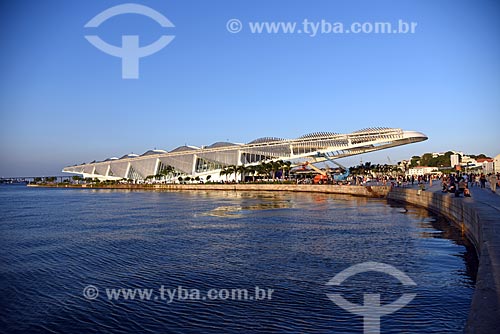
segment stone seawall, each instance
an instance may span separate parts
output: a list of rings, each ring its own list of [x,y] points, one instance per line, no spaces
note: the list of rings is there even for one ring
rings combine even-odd
[[[444,194],[428,191],[394,188],[387,195],[388,199],[409,203],[429,209],[446,217],[459,227],[474,244],[479,258],[479,265],[476,285],[466,327],[465,333],[498,333],[500,329],[500,218],[498,208],[479,198],[456,198],[450,194]]]
[[[336,194],[382,198],[386,197],[391,188],[387,186],[351,186],[329,185],[306,185],[284,184],[207,184],[203,185],[161,185],[156,189],[181,190],[213,190],[236,191],[280,191],[303,192],[310,192]]]
[[[323,193],[382,198],[386,197],[390,190],[390,186],[354,186],[332,185],[307,185],[285,184],[169,184],[147,185],[131,185],[127,184],[109,185],[75,185],[53,184],[45,185],[29,185],[27,186],[36,187],[76,188],[109,189],[146,190],[160,191],[164,190],[177,191],[191,190],[202,191],[280,191],[303,192],[308,192]]]

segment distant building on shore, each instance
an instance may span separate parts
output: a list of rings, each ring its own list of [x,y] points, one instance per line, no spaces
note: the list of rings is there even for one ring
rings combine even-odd
[[[320,132],[308,134],[295,139],[285,139],[273,137],[259,138],[245,144],[226,142],[217,142],[211,145],[199,147],[185,145],[170,151],[156,150],[150,150],[141,155],[131,154],[124,155],[120,158],[110,158],[100,161],[65,167],[62,172],[78,174],[85,178],[96,178],[102,180],[116,180],[129,179],[140,182],[160,176],[164,180],[169,182],[183,176],[196,178],[200,180],[224,181],[229,179],[227,174],[222,177],[221,173],[228,167],[234,170],[241,166],[253,166],[273,161],[290,161],[292,165],[301,165],[306,162],[313,164],[398,146],[427,140],[427,135],[414,131],[408,131],[396,128],[378,128],[362,129],[345,135],[331,132]],[[238,171],[233,171],[231,177],[234,181],[237,177]]]
[[[482,154],[478,156],[474,155],[469,156],[463,153],[464,152],[450,150],[444,153],[440,152],[435,152],[431,153],[433,158],[435,158],[450,154],[450,167],[455,170],[468,173],[469,172],[473,172],[477,173],[479,172],[487,174],[495,172],[496,173],[500,173],[500,154],[493,158],[489,158]],[[407,171],[407,175],[422,175],[430,172],[426,168],[433,168],[426,166],[414,166],[415,169]],[[409,162],[411,163],[412,159],[408,160],[403,160],[401,164]],[[421,160],[415,160],[414,163],[421,164]],[[447,167],[449,165],[440,165],[440,168]]]
[[[421,166],[417,166],[415,167],[409,168],[408,173],[409,176],[421,176],[430,174],[438,171],[438,168],[436,167]]]
[[[492,173],[495,171],[495,166],[494,159],[488,158],[483,158],[479,159],[476,159],[477,163],[481,166],[482,166],[483,173],[487,174]]]
[[[460,165],[460,155],[458,154],[454,154],[450,155],[450,157],[451,167],[455,167]]]

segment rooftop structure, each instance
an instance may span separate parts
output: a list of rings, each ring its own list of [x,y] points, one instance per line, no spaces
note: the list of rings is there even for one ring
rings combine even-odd
[[[78,174],[84,177],[97,178],[103,180],[116,180],[123,179],[144,180],[149,176],[156,175],[165,170],[173,171],[172,176],[183,175],[202,178],[211,175],[212,181],[220,178],[219,174],[222,169],[231,165],[255,165],[265,162],[279,160],[290,161],[296,164],[307,161],[315,163],[346,157],[426,140],[427,136],[419,132],[402,130],[397,128],[384,128],[380,127],[360,130],[349,134],[341,134],[330,132],[319,132],[307,134],[295,139],[285,139],[273,137],[266,137],[253,140],[246,144],[240,144],[225,142],[217,142],[211,145],[202,147],[188,146],[181,146],[169,152],[161,150],[150,150],[141,155],[130,154],[117,158],[110,158],[103,161],[65,167],[62,171],[69,173]]]

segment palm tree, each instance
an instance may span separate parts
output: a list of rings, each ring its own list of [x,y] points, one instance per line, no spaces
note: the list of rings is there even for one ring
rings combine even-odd
[[[262,162],[259,166],[259,174],[264,175],[268,178],[271,172],[271,167],[272,169],[271,163]]]
[[[258,166],[250,166],[246,167],[247,169],[247,173],[252,176],[252,182],[255,182],[255,174],[256,174],[258,170]]]
[[[238,172],[241,176],[241,177],[240,181],[243,182],[244,180],[244,175],[248,170],[248,168],[243,165],[238,165],[240,166],[235,166],[235,178],[237,178],[236,175]]]
[[[224,176],[225,174],[226,178],[226,182],[227,180],[227,172],[226,168],[222,168],[219,173],[219,176]]]
[[[238,174],[237,166],[235,165],[231,165],[227,167],[228,171],[229,176],[230,175],[234,173],[235,174],[235,178],[234,179],[236,183],[237,179],[237,172]]]
[[[219,174],[221,176],[225,175],[226,177],[226,183],[228,180],[228,176],[234,173],[234,167],[236,166],[230,165],[222,169],[221,170]]]
[[[284,180],[285,176],[285,171],[289,171],[291,168],[292,163],[289,161],[287,161],[279,160],[275,162],[275,164],[278,168],[278,170],[281,170],[281,176]]]
[[[165,177],[166,180],[168,176],[176,174],[175,173],[175,168],[173,166],[167,165],[159,172],[160,178],[161,176]]]
[[[276,173],[281,169],[282,165],[282,160],[278,160],[280,161],[271,161],[271,169],[273,181],[276,179]]]
[[[289,172],[291,168],[291,162],[289,161],[284,161],[286,162],[282,162],[282,166],[281,166],[283,174],[283,178],[285,178],[285,175],[289,176]]]

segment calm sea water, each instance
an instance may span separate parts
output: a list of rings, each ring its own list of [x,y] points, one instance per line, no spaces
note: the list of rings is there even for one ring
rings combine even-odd
[[[474,288],[476,257],[467,241],[444,220],[416,207],[371,199],[303,193],[161,192],[62,189],[32,189],[22,186],[0,186],[0,327],[3,333],[309,333],[363,333],[363,318],[343,310],[327,298],[328,293],[340,293],[352,303],[363,304],[363,293],[380,293],[382,305],[389,303],[406,293],[418,294],[412,302],[395,313],[382,317],[381,333],[458,333],[463,331]],[[338,287],[325,285],[331,278],[347,267],[368,261],[375,261],[393,265],[415,281],[417,287],[406,287],[390,276],[374,272],[355,275]],[[202,298],[211,288],[223,294],[231,289],[247,289],[252,300],[229,300]],[[121,289],[152,289],[151,299],[109,298],[109,292]],[[270,299],[254,295],[256,285],[261,289],[274,289]],[[178,297],[169,302],[167,288]],[[98,297],[92,288],[83,291],[90,284],[98,289]]]

